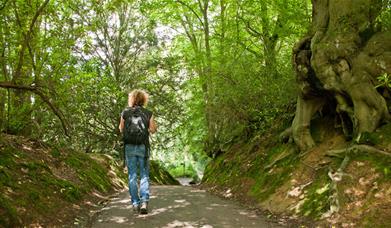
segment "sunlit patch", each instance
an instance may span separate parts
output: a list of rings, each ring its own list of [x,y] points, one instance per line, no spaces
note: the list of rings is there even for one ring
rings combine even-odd
[[[25,145],[23,145],[23,149],[30,151],[32,151],[32,148]]]
[[[225,204],[219,204],[213,203],[215,204],[211,204],[211,206],[216,207],[226,207],[229,205]]]
[[[119,216],[114,216],[110,218],[109,217],[109,221],[111,221],[117,223],[125,223],[129,220],[125,217]]]
[[[168,228],[183,227],[188,228],[199,227],[199,225],[197,223],[193,222],[184,222],[176,220],[172,222],[167,224],[168,225],[163,226],[163,228]],[[211,227],[213,226],[209,226],[207,227]],[[204,227],[206,226],[201,226]]]
[[[248,217],[249,218],[258,218],[258,216],[254,213],[250,211],[239,211],[239,212],[240,215],[244,215]]]
[[[133,206],[129,204],[129,206],[128,204],[125,208],[124,206],[124,209],[132,209],[133,207]]]
[[[150,213],[148,214],[152,216],[155,215],[165,212],[169,209],[167,208],[158,208],[160,209],[155,209]]]
[[[123,199],[121,200],[117,200],[112,202],[115,203],[121,203],[126,204],[124,203],[128,203],[131,201],[128,199]]]
[[[109,198],[102,195],[95,191],[92,193],[92,194],[97,197],[102,199],[109,200]],[[114,198],[111,200],[117,199],[119,198]]]
[[[207,191],[205,190],[192,190],[189,192],[198,192],[203,193]]]

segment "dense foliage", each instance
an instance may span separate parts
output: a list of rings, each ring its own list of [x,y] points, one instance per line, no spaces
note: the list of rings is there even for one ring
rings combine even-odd
[[[274,117],[284,112],[284,104],[292,102],[295,96],[294,76],[290,62],[292,46],[297,39],[305,33],[310,21],[310,1],[267,0],[261,1],[208,0],[126,1],[52,1],[32,0],[28,1],[6,0],[0,4],[1,67],[0,76],[0,127],[3,132],[25,135],[59,143],[65,143],[88,152],[105,152],[117,154],[121,149],[121,139],[117,129],[120,111],[126,106],[127,92],[134,88],[143,88],[151,94],[149,107],[154,111],[159,125],[159,133],[154,139],[154,157],[178,166],[185,161],[198,160],[195,170],[206,164],[204,150],[211,157],[222,151],[234,141],[243,140],[255,132],[268,128]]]

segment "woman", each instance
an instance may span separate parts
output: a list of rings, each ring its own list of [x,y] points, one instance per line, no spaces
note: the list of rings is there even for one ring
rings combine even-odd
[[[152,112],[145,108],[148,101],[148,94],[142,90],[134,90],[128,94],[128,107],[122,111],[119,127],[120,132],[124,134],[125,156],[128,170],[129,190],[134,211],[143,214],[148,214],[149,188],[149,156],[150,152],[149,133],[156,133],[157,127]],[[144,126],[146,134],[143,134],[139,137],[132,135],[133,129],[135,127],[140,127],[142,133]],[[140,195],[138,191],[137,178],[137,167],[140,167]],[[145,137],[144,142],[137,139],[141,137]]]

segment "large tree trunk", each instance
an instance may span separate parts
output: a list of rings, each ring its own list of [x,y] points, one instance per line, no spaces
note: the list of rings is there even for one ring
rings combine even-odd
[[[339,116],[345,133],[359,139],[362,132],[372,132],[385,120],[389,118],[388,108],[382,92],[387,88],[375,88],[379,76],[383,74],[391,75],[391,32],[383,31],[376,20],[382,10],[387,6],[380,0],[313,0],[313,18],[311,30],[307,36],[298,42],[293,52],[293,62],[297,75],[297,80],[300,90],[295,118],[292,124],[292,132],[294,140],[301,150],[306,150],[315,145],[310,132],[310,122],[313,115],[327,103],[334,103],[335,114]]]

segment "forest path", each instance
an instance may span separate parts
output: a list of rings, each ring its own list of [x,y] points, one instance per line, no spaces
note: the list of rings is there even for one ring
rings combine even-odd
[[[135,214],[130,204],[129,195],[127,191],[122,192],[116,197],[112,198],[110,202],[100,211],[92,225],[93,228],[106,227],[140,227],[145,228],[162,227],[166,228],[179,227],[202,227],[206,228],[217,227],[255,227],[259,228],[266,227],[282,227],[276,224],[268,222],[267,219],[246,208],[241,207],[238,203],[222,199],[206,192],[189,186],[151,186],[151,197],[149,207],[149,213],[146,215]]]

